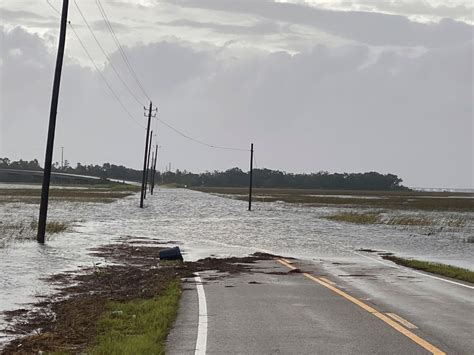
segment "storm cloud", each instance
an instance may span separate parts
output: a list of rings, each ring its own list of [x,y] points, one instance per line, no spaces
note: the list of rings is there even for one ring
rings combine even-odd
[[[414,22],[402,16],[351,11],[345,12],[298,5],[244,1],[223,2],[207,1],[181,1],[170,6],[169,10],[183,8],[182,16],[158,19],[146,26],[172,30],[133,43],[126,35],[134,30],[132,22],[114,20],[124,25],[125,50],[136,73],[158,108],[159,117],[189,135],[212,144],[246,148],[255,142],[257,166],[293,172],[333,171],[344,172],[376,171],[399,174],[409,186],[473,187],[473,45],[471,25],[449,19],[433,23]],[[147,104],[145,97],[140,96],[143,105],[137,105],[117,79],[106,60],[92,51],[101,70],[133,117],[126,115],[90,63],[77,56],[77,41],[69,31],[58,115],[56,155],[64,145],[66,158],[72,162],[94,163],[111,162],[139,168],[142,155],[145,119],[142,106]],[[23,25],[2,27],[0,155],[16,159],[43,159],[55,56],[56,39],[54,31],[42,34]],[[200,171],[229,168],[235,166],[247,170],[248,158],[246,153],[211,149],[184,138],[156,121],[153,127],[161,146],[159,166],[161,170],[171,161],[172,168]],[[106,47],[115,65],[134,91],[141,94],[109,40]],[[227,39],[222,43],[197,36],[195,31],[208,31]],[[270,50],[262,44],[286,41],[290,50]],[[192,18],[195,11],[207,11],[203,18]],[[137,7],[154,9],[154,2]],[[181,36],[177,29],[195,33]],[[90,22],[101,32],[100,23]],[[87,33],[84,28],[79,28],[84,39]],[[330,41],[316,33],[332,36]],[[91,50],[93,42],[89,40],[85,43]],[[106,32],[99,37],[106,42]],[[236,20],[243,14],[247,20]]]

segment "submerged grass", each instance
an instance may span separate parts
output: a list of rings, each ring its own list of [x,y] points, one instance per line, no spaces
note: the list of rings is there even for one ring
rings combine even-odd
[[[399,216],[398,216],[390,218],[388,221],[384,222],[389,225],[394,225],[413,226],[429,226],[433,225],[433,221],[427,218],[423,217],[400,216]]]
[[[281,201],[289,203],[295,203],[313,205],[324,205],[347,206],[368,207],[384,209],[417,210],[442,211],[474,211],[474,194],[470,193],[436,192],[404,191],[366,191],[332,190],[290,189],[275,189],[257,188],[253,190],[254,201],[263,202],[272,202]],[[240,200],[247,200],[248,189],[240,188],[208,188],[192,188],[203,192],[228,195]]]
[[[11,224],[0,223],[0,234],[7,239],[17,240],[21,240],[34,239],[36,236],[36,231],[38,225],[36,221],[30,222],[22,222]],[[69,227],[69,223],[56,221],[47,222],[46,229],[46,234],[55,234],[67,231]]]
[[[341,213],[333,215],[327,217],[327,219],[335,221],[362,224],[375,224],[379,223],[379,213]]]
[[[471,283],[474,283],[474,272],[467,269],[456,267],[455,266],[438,263],[429,262],[411,259],[407,259],[389,255],[383,256],[383,258],[391,261],[397,264],[408,267],[427,272],[451,278]]]
[[[181,291],[179,278],[170,282],[164,294],[150,299],[138,299],[125,302],[109,302],[105,313],[100,319],[97,327],[98,331],[97,344],[93,347],[89,353],[97,355],[108,354],[164,354],[166,337],[176,317]]]
[[[445,226],[456,229],[464,227],[466,223],[466,219],[462,217],[436,220],[421,216],[395,216],[387,218],[381,214],[376,212],[365,213],[347,212],[327,216],[326,218],[333,221],[361,224],[382,224],[394,226],[417,226],[424,227],[437,225],[441,227]]]
[[[118,184],[105,187],[71,188],[51,188],[49,196],[53,200],[61,201],[78,202],[109,203],[114,201],[117,199],[129,196],[137,191],[135,186],[129,185]],[[19,202],[36,204],[40,202],[41,189],[37,188],[0,188],[0,203],[6,203]]]
[[[68,228],[68,224],[64,222],[60,222],[50,221],[52,222],[47,222],[46,227],[46,233],[51,234],[60,233],[66,231]],[[30,229],[34,231],[38,230],[38,222],[34,221],[30,223]]]
[[[434,224],[434,222],[426,217],[398,216],[392,217],[388,219],[384,219],[380,213],[358,213],[351,212],[347,213],[340,213],[336,214],[326,217],[327,219],[335,221],[344,222],[354,223],[359,224],[385,224],[390,225],[413,226],[430,226]]]

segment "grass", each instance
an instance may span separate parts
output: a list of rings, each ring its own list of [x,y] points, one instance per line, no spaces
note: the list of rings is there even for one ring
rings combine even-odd
[[[407,259],[389,255],[382,258],[392,261],[397,264],[408,267],[427,272],[451,278],[471,283],[474,283],[474,272],[466,269],[444,264],[423,261],[411,259]]]
[[[326,217],[327,219],[335,221],[352,223],[361,224],[385,224],[390,225],[413,226],[429,226],[433,225],[433,221],[425,217],[402,216],[398,216],[392,217],[387,220],[383,219],[379,213],[358,213],[351,212],[347,213],[340,213],[336,214]],[[448,222],[452,222],[455,220],[451,220]]]
[[[433,225],[433,221],[427,218],[423,217],[400,216],[399,216],[398,216],[390,218],[388,221],[384,222],[389,225],[394,225],[413,226],[429,226]]]
[[[325,218],[334,221],[361,224],[382,224],[396,226],[435,226],[437,225],[442,227],[446,226],[450,228],[458,229],[464,227],[466,223],[466,219],[463,217],[446,219],[441,219],[438,221],[425,217],[411,216],[396,216],[388,218],[384,218],[380,213],[373,212],[367,213],[345,212],[328,216]]]
[[[46,227],[46,233],[51,234],[60,233],[66,231],[68,228],[68,224],[63,222],[57,222],[53,221],[51,222],[47,222]],[[34,231],[38,230],[38,222],[34,221],[30,223],[30,229]]]
[[[69,188],[51,188],[49,196],[53,200],[61,201],[78,202],[111,203],[117,199],[129,196],[136,191],[136,186],[119,184],[115,184],[107,187]],[[36,204],[40,202],[41,189],[37,188],[0,188],[0,202],[6,203],[17,202],[29,203]]]
[[[9,238],[18,239],[31,239],[35,238],[38,225],[36,221],[33,221],[29,223],[21,222],[14,224],[8,224],[0,223],[0,232],[5,236],[9,236]],[[46,234],[53,234],[60,233],[65,231],[69,228],[69,224],[64,222],[50,221],[52,222],[47,222],[46,229]]]
[[[270,202],[281,201],[289,203],[295,203],[313,205],[351,206],[406,210],[451,211],[464,211],[468,212],[474,210],[474,194],[466,193],[436,192],[402,191],[366,191],[332,190],[294,189],[275,189],[257,188],[253,191],[254,201],[265,202]],[[248,188],[192,188],[203,192],[228,195],[240,200],[246,200],[248,197]]]
[[[344,222],[354,223],[359,224],[375,224],[380,223],[379,218],[379,213],[341,213],[333,215],[327,217],[327,219],[335,221]]]
[[[111,191],[115,191],[132,192],[136,192],[141,191],[141,187],[140,185],[136,185],[120,183],[112,183],[114,184],[105,185],[101,185],[96,188],[103,189],[108,189]]]
[[[155,297],[151,299],[141,299],[129,301],[124,303],[118,302],[109,302],[105,313],[100,319],[98,325],[98,332],[97,343],[88,353],[97,355],[108,354],[164,354],[166,337],[176,317],[181,293],[180,282],[178,278],[170,283],[163,295]]]
[[[459,218],[457,219],[452,219],[448,220],[447,225],[449,227],[457,228],[461,228],[465,226],[466,224],[466,219],[464,218]]]

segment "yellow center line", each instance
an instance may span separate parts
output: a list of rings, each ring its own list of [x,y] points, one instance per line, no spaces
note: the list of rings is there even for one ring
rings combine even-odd
[[[297,269],[297,268],[293,266],[289,263],[283,259],[277,259],[278,262],[287,267],[293,270]]]
[[[386,313],[386,315],[397,321],[409,329],[418,329],[418,327],[408,321],[400,316],[394,313]]]
[[[336,285],[336,283],[324,277],[319,277],[319,279],[331,285]]]
[[[433,354],[440,355],[445,355],[446,353],[436,347],[407,329],[384,314],[372,307],[325,281],[312,275],[308,273],[303,273],[304,276],[321,285],[329,289],[362,308],[373,315],[381,320],[425,349]],[[277,259],[278,262],[287,267],[291,269],[295,269],[297,268],[280,259]]]

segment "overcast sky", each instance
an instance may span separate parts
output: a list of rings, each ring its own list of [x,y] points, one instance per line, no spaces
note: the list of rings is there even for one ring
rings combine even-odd
[[[257,166],[292,172],[354,172],[375,171],[397,174],[410,186],[474,188],[473,59],[473,1],[409,0],[391,1],[325,0],[314,1],[210,0],[157,1],[151,0],[100,0],[140,82],[159,110],[159,117],[194,138],[216,145],[246,148],[255,143]],[[145,118],[142,110],[147,100],[127,69],[101,16],[95,0],[75,0],[118,72],[138,99],[139,105],[117,77],[79,15],[74,0],[70,0],[69,19],[105,77],[134,119],[129,117],[111,94],[73,34],[68,27],[65,65],[63,70],[55,146],[55,161],[60,160],[60,147],[64,146],[65,157],[74,164],[112,162],[140,169],[142,162]],[[38,159],[43,164],[58,32],[58,15],[45,0],[2,0],[0,6],[1,48],[0,155],[15,159]],[[212,149],[181,137],[155,120],[154,127],[160,145],[159,168],[171,162],[173,168],[195,171],[220,170],[238,166],[247,171],[249,158],[247,152]],[[50,0],[54,7],[60,11],[62,1]]]

